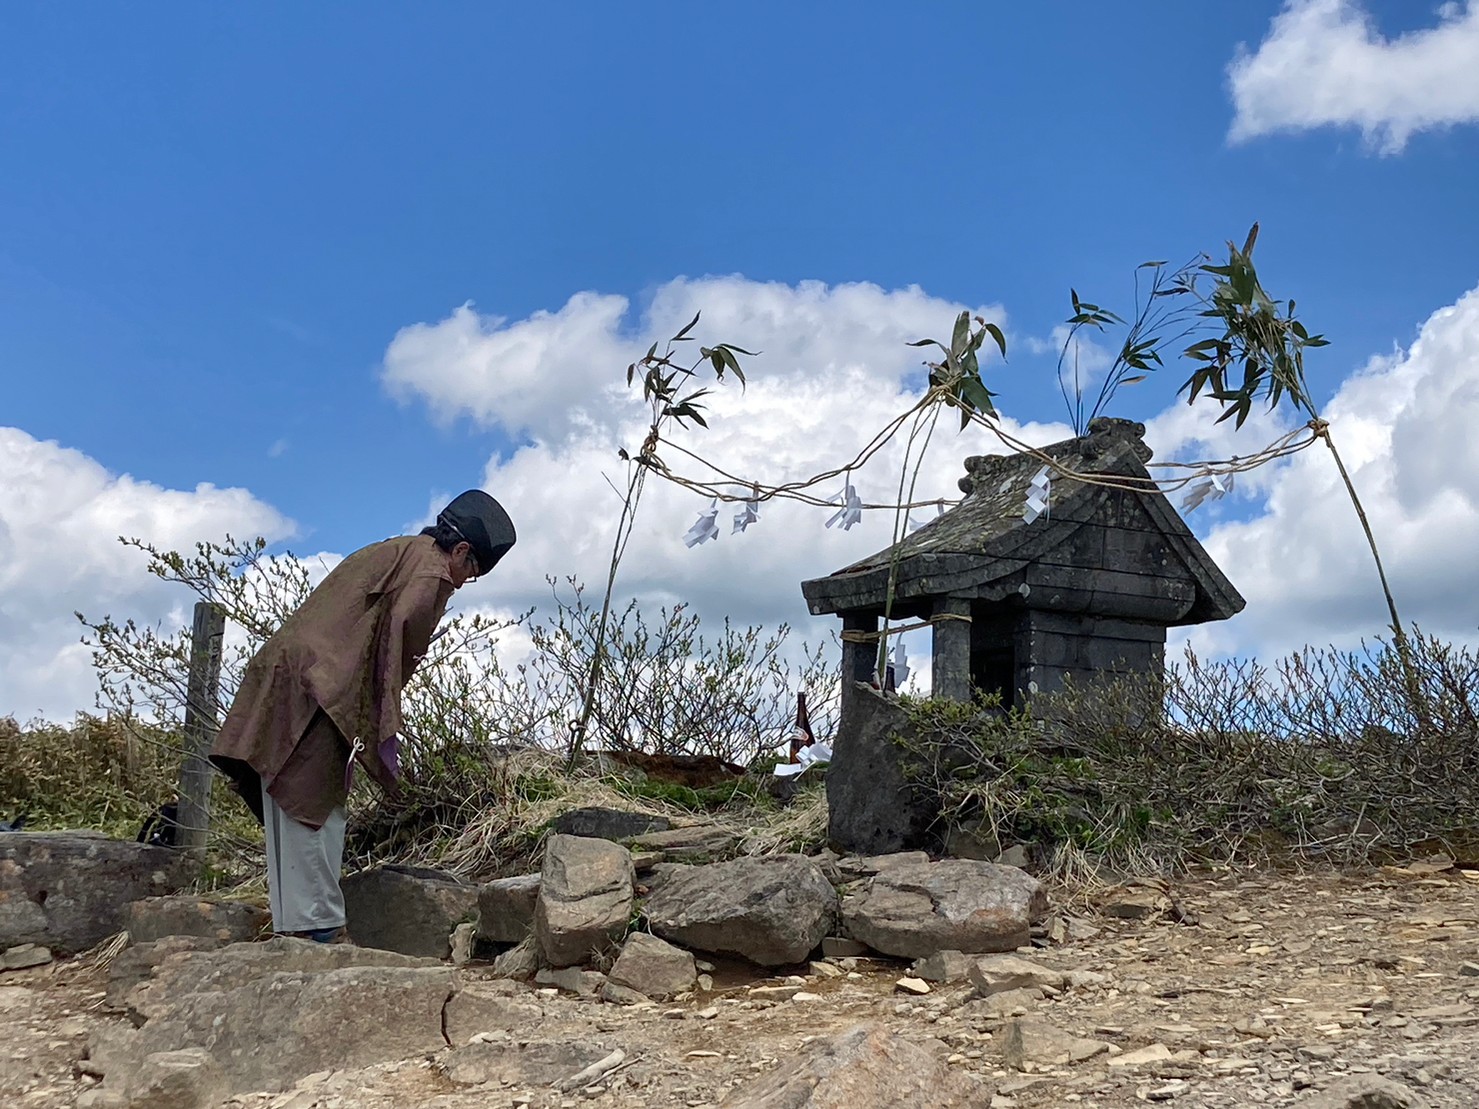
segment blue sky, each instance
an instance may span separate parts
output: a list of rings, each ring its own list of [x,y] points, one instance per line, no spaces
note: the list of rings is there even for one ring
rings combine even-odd
[[[506,427],[444,391],[438,420],[426,388],[386,388],[386,353],[404,328],[436,324],[470,301],[486,331],[560,309],[582,292],[627,298],[608,374],[647,346],[641,311],[677,279],[739,274],[750,284],[916,287],[944,305],[1001,305],[1013,340],[1009,365],[991,371],[1006,412],[1022,422],[1062,420],[1049,357],[1030,353],[1066,314],[1068,287],[1123,309],[1132,266],[1151,257],[1181,260],[1263,222],[1258,258],[1273,293],[1299,298],[1302,316],[1334,341],[1310,365],[1322,401],[1372,358],[1405,352],[1434,312],[1457,303],[1479,280],[1478,109],[1440,105],[1395,140],[1381,105],[1299,107],[1232,140],[1235,121],[1299,95],[1307,73],[1266,70],[1238,94],[1228,67],[1306,19],[1310,50],[1344,36],[1395,49],[1436,28],[1454,31],[1437,49],[1478,66],[1468,7],[1336,0],[1210,5],[1151,0],[1136,4],[730,5],[8,5],[0,26],[0,424],[83,455],[107,476],[185,492],[204,484],[247,491],[254,506],[234,526],[273,525],[300,550],[343,552],[416,522],[437,496],[484,482],[514,450],[552,435],[537,419]],[[1116,404],[1115,413],[1149,419],[1167,406],[1181,377],[1171,371]],[[591,383],[567,349],[538,372],[570,375],[570,406],[590,402]],[[12,583],[6,628],[30,627],[45,608]],[[716,337],[782,351],[760,316],[740,315],[754,332]],[[1252,496],[1216,512],[1249,520],[1270,509]],[[521,527],[538,533],[540,500],[529,496]]]

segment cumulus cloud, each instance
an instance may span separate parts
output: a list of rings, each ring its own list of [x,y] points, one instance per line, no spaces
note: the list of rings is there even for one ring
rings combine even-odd
[[[541,311],[513,323],[502,317],[480,315],[469,303],[458,308],[442,321],[405,327],[395,336],[384,356],[382,379],[395,396],[420,396],[441,422],[466,415],[480,425],[500,427],[511,435],[557,436],[568,430],[573,409],[570,401],[604,390],[608,369],[630,355],[617,330],[629,307],[626,298],[585,292],[574,295],[558,312]]]
[[[1388,39],[1380,34],[1360,0],[1288,0],[1264,39],[1252,53],[1241,47],[1228,72],[1235,113],[1229,139],[1241,141],[1280,131],[1300,131],[1328,125],[1359,127],[1370,144],[1384,153],[1400,152],[1414,132],[1479,121],[1479,7],[1471,0],[1438,7],[1436,25]]]
[[[961,306],[913,289],[889,292],[870,286],[774,285],[724,278],[670,282],[627,335],[625,317],[604,317],[617,367],[702,309],[701,335],[764,349],[749,365],[750,387],[720,386],[712,400],[709,428],[677,433],[677,442],[739,476],[775,483],[824,470],[848,458],[918,394],[918,353],[902,344],[913,337],[942,334]],[[1465,589],[1472,550],[1479,548],[1479,449],[1468,433],[1479,414],[1479,289],[1431,317],[1409,351],[1373,361],[1348,379],[1325,411],[1372,520],[1405,618],[1456,641],[1479,641],[1479,599]],[[1234,497],[1198,508],[1188,519],[1249,601],[1244,614],[1191,633],[1203,651],[1270,656],[1309,643],[1353,644],[1383,630],[1387,618],[1369,553],[1328,451],[1318,444],[1291,460],[1242,475]],[[680,538],[709,502],[689,491],[652,481],[621,571],[620,592],[647,605],[688,602],[708,618],[760,623],[790,622],[802,636],[828,638],[836,622],[806,615],[798,584],[887,545],[892,539],[892,513],[871,509],[851,532],[822,526],[831,510],[782,502],[762,503],[759,524],[731,535],[732,506],[720,506],[720,539],[689,549]],[[520,528],[520,544],[492,577],[464,600],[511,609],[549,601],[545,576],[573,575],[594,587],[603,582],[623,474],[615,449],[636,449],[646,429],[645,409],[617,373],[615,384],[592,376],[587,403],[541,425],[547,434],[489,462],[484,484],[507,504]],[[1177,402],[1148,422],[1147,438],[1160,460],[1217,459],[1249,454],[1295,426],[1286,414],[1256,410],[1241,430],[1216,422],[1216,406]],[[961,435],[942,420],[918,480],[916,499],[955,498],[963,455],[1004,449],[975,428]],[[892,502],[895,498],[903,447],[898,441],[853,478],[866,503]],[[479,384],[431,374],[456,416],[489,403]],[[1069,436],[1064,425],[1022,423],[1008,416],[1004,426],[1034,443]],[[551,354],[544,370],[554,377],[575,374],[577,353]],[[927,679],[928,634],[911,632],[908,651]],[[660,452],[675,469],[697,476],[703,468],[666,445]],[[511,326],[478,319],[479,334]],[[428,324],[420,333],[430,340],[440,324]],[[838,477],[823,492],[841,493]]]
[[[73,611],[177,628],[189,619],[190,597],[144,573],[145,558],[117,543],[118,536],[138,537],[174,549],[188,549],[199,540],[220,539],[227,533],[283,538],[293,530],[290,521],[243,489],[221,489],[205,483],[192,490],[173,490],[110,472],[92,458],[51,441],[39,441],[19,429],[0,426],[0,470],[7,478],[0,486],[0,714],[62,718],[93,705],[96,685]]]
[[[1431,633],[1459,642],[1479,643],[1479,592],[1474,587],[1475,550],[1479,550],[1479,441],[1472,432],[1479,415],[1479,291],[1478,287],[1431,316],[1406,351],[1374,359],[1345,381],[1325,411],[1334,439],[1370,519],[1403,620]],[[1383,631],[1389,620],[1369,548],[1329,450],[1319,444],[1263,473],[1263,509],[1250,519],[1218,522],[1204,543],[1249,601],[1246,610],[1231,621],[1193,632],[1193,642],[1216,653],[1273,655],[1310,643],[1352,646]]]
[[[638,450],[647,429],[648,413],[637,386],[626,388],[625,364],[702,312],[699,342],[728,341],[763,353],[745,361],[749,385],[715,384],[706,368],[703,383],[713,387],[707,427],[679,431],[658,453],[676,472],[714,477],[679,448],[694,451],[732,475],[776,484],[825,471],[856,455],[889,420],[909,408],[922,390],[921,352],[905,344],[920,337],[945,337],[962,306],[912,288],[887,291],[871,284],[764,283],[733,277],[674,280],[659,288],[638,320],[613,311],[616,299],[585,292],[558,312],[512,323],[459,309],[445,320],[402,330],[386,353],[386,378],[396,388],[411,387],[446,418],[466,416],[508,428],[519,426],[531,441],[489,461],[484,485],[506,504],[520,531],[519,544],[491,577],[458,603],[472,604],[482,592],[510,609],[549,601],[545,577],[573,575],[594,588],[603,584],[625,477],[616,449]],[[733,505],[720,505],[718,540],[687,549],[681,538],[710,500],[660,480],[650,480],[621,570],[620,590],[648,605],[688,603],[708,619],[756,623],[790,622],[800,636],[830,637],[837,622],[808,616],[798,585],[889,544],[894,514],[874,508],[850,531],[823,526],[833,510],[785,501],[762,502],[759,522],[732,534]],[[948,414],[935,430],[915,499],[955,498],[964,455],[1004,449],[978,428],[960,434]],[[851,479],[866,504],[896,503],[903,455],[901,437]],[[533,372],[518,359],[506,372],[496,359],[532,327],[551,328],[556,317],[563,332],[584,336],[578,345],[548,341]],[[513,416],[501,409],[508,379],[566,382],[536,414],[515,403]],[[1062,425],[1023,425],[1008,418],[1007,427],[1040,443],[1070,434]],[[420,359],[414,376],[404,372],[405,336],[414,335]],[[970,306],[995,322],[1006,323],[1001,306]],[[818,489],[823,497],[843,492],[840,475]],[[480,352],[469,361],[468,336],[475,336]],[[927,649],[911,641],[911,656]]]

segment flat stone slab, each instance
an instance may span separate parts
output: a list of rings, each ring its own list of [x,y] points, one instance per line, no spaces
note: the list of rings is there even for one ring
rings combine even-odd
[[[695,825],[636,836],[628,842],[633,851],[660,854],[664,859],[679,860],[711,859],[724,856],[734,848],[737,838],[734,834],[714,825]]]
[[[220,946],[213,938],[200,936],[167,936],[157,940],[145,943],[134,943],[117,954],[108,965],[108,982],[105,994],[105,1004],[114,1009],[126,1009],[131,992],[150,979],[154,972],[168,957],[194,951],[207,951]]]
[[[1108,1042],[1078,1036],[1064,1032],[1041,1020],[1017,1019],[1008,1022],[998,1035],[1004,1060],[1008,1066],[1018,1070],[1025,1070],[1030,1065],[1062,1065],[1080,1063],[1107,1053],[1112,1049]]]
[[[46,947],[35,944],[23,944],[6,949],[0,959],[0,965],[6,970],[26,969],[47,964],[54,960],[51,951]]]
[[[453,1047],[468,1043],[473,1037],[496,1032],[514,1032],[537,1027],[543,1015],[541,1007],[525,990],[506,980],[468,983],[448,1002],[444,1011],[444,1032]]]
[[[611,1049],[596,1043],[578,1043],[543,1041],[520,1042],[503,1040],[487,1042],[475,1042],[454,1048],[442,1062],[443,1071],[450,1081],[461,1086],[518,1087],[546,1087],[565,1080],[608,1055]],[[488,1104],[500,1104],[489,1097]]]
[[[437,966],[436,960],[401,955],[390,951],[339,944],[321,944],[289,937],[274,937],[262,943],[242,943],[216,949],[193,946],[211,941],[196,937],[168,937],[140,950],[140,958],[147,966],[147,977],[139,978],[140,967],[124,962],[130,951],[124,951],[109,970],[116,976],[134,978],[135,984],[123,1001],[135,1018],[149,1019],[168,1012],[175,998],[192,994],[228,991],[275,974],[313,975],[352,968],[419,969]]]
[[[672,822],[662,816],[602,807],[585,807],[568,811],[555,818],[551,826],[553,833],[619,841],[650,833],[668,831]]]
[[[786,1060],[766,1074],[729,1092],[719,1104],[724,1109],[814,1109],[893,1109],[904,1106],[928,1106],[934,1109],[982,1109],[992,1103],[992,1085],[947,1065],[944,1060],[879,1025],[864,1024],[833,1037],[808,1044],[796,1057]]]
[[[1065,974],[1011,954],[998,954],[975,959],[967,969],[967,974],[978,995],[984,997],[1020,989],[1035,988],[1041,990],[1056,991],[1065,987],[1067,980]]]
[[[138,1075],[152,1067],[172,1083],[188,1075],[220,1074],[219,1087],[230,1093],[285,1090],[303,1076],[325,1070],[357,1068],[442,1050],[447,1042],[443,1034],[446,1008],[459,989],[455,969],[390,953],[278,937],[264,943],[166,953],[149,978],[130,992],[130,1012],[139,1028],[116,1022],[100,1026],[90,1045],[89,1064],[104,1076],[104,1092],[132,1094]],[[178,1059],[161,1068],[151,1056],[206,1050],[215,1066]],[[170,937],[164,944],[199,937]]]
[[[239,901],[218,901],[181,894],[147,898],[129,903],[125,910],[124,925],[134,943],[149,943],[170,935],[188,935],[210,938],[222,944],[253,940],[270,928],[270,914],[262,907]]]

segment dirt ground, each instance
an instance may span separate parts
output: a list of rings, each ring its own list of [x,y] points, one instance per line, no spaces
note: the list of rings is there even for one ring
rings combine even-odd
[[[1179,881],[1174,890],[1196,921],[1124,920],[1086,913],[1070,938],[1027,955],[1048,968],[1102,974],[1104,980],[996,1012],[965,982],[936,986],[927,996],[905,995],[895,984],[909,969],[901,962],[864,960],[837,965],[838,975],[808,974],[799,1000],[756,1000],[752,986],[785,984],[786,978],[721,965],[712,991],[656,1008],[626,1008],[530,988],[543,1020],[510,1038],[623,1050],[626,1061],[594,1086],[560,1093],[546,1084],[459,1086],[445,1073],[450,1052],[356,1071],[314,1075],[286,1093],[238,1095],[227,1104],[242,1109],[471,1109],[474,1105],[695,1107],[717,1104],[729,1089],[807,1049],[807,1042],[870,1020],[926,1045],[959,1067],[988,1076],[996,1085],[995,1107],[1126,1106],[1153,1100],[1183,1106],[1287,1106],[1344,1074],[1372,1071],[1403,1082],[1435,1106],[1479,1106],[1479,872],[1416,866],[1351,874],[1220,871]],[[90,1030],[121,1017],[101,1007],[105,975],[81,959],[0,977],[0,1106],[71,1106],[93,1082],[78,1068]],[[1002,1055],[1009,1021],[1017,1017],[1111,1044],[1110,1050],[1074,1064],[1008,1067]],[[475,965],[463,973],[475,980],[487,973]],[[1134,1065],[1136,1055],[1161,1058]]]

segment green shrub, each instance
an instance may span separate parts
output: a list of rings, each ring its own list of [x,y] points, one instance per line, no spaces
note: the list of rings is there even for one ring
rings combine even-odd
[[[1443,845],[1472,857],[1479,842],[1479,655],[1420,635],[1411,640],[1412,660],[1423,677],[1428,719],[1422,723],[1411,715],[1401,663],[1381,642],[1357,652],[1306,649],[1267,669],[1252,662],[1205,663],[1190,653],[1161,678],[1118,678],[1034,698],[1030,710],[1003,712],[998,706],[908,702],[918,738],[905,745],[908,774],[940,797],[940,830],[963,828],[985,842],[1037,844],[1042,849],[1085,853],[1129,871],[1171,868],[1199,861],[1319,858],[1342,863],[1367,862]]]

